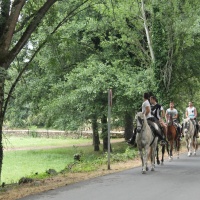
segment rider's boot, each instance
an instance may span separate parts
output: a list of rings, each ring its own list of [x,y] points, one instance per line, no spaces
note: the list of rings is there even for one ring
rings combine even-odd
[[[196,138],[199,138],[199,125],[197,123],[196,128]]]
[[[164,145],[168,143],[165,137],[164,136],[160,142],[161,145]]]
[[[167,141],[163,133],[163,135],[157,133],[157,137],[158,135],[160,145],[164,145],[167,144]]]
[[[136,135],[136,127],[135,129],[132,136],[128,141],[127,139],[127,144],[132,145],[136,144],[135,143]]]
[[[164,145],[167,144],[167,139],[166,141],[164,129],[161,125],[160,127],[161,131],[161,135],[158,131],[157,133],[157,137],[158,135],[160,145]]]

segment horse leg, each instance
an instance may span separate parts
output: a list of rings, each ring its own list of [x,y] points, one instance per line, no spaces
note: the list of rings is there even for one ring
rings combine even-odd
[[[142,174],[144,171],[144,159],[143,156],[144,158],[143,153],[142,149],[139,148],[139,152],[142,164]]]
[[[169,149],[169,142],[167,142],[166,147],[168,155],[168,158],[170,156]]]
[[[198,147],[198,141],[196,137],[195,139],[195,152],[197,151]],[[195,155],[196,155],[197,154],[195,154]]]
[[[193,139],[193,145],[194,151],[193,155],[196,155],[197,145],[197,138],[195,136]]]
[[[162,154],[161,165],[165,164],[164,163],[164,159],[165,149],[165,145],[163,145],[162,148]]]
[[[159,146],[157,144],[156,151],[156,156],[157,164],[159,165],[160,164],[159,155]]]
[[[155,143],[154,146],[153,145],[151,152],[152,150],[151,155],[151,171],[155,171],[155,159],[157,146]]]
[[[177,138],[176,142],[175,142],[177,154],[177,159],[179,159],[179,152],[180,146],[180,142],[179,138]]]
[[[173,153],[172,155],[173,149],[173,144],[174,146],[173,141],[170,141],[170,151],[169,160],[170,162],[173,158]]]
[[[144,159],[144,171],[142,172],[147,173],[145,172],[149,170],[148,167],[148,156],[149,148],[147,145],[144,149],[144,157],[143,155]]]
[[[190,156],[189,147],[189,139],[186,138],[186,147],[188,152],[188,156]]]
[[[190,138],[188,144],[188,156],[190,157],[192,154],[192,146],[193,138]]]

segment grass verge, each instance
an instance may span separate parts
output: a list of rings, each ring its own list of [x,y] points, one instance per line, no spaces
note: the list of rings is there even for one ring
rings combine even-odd
[[[39,147],[54,146],[58,146],[56,147],[63,146],[70,146],[83,144],[92,144],[92,139],[80,138],[79,139],[65,138],[56,139],[52,138],[41,138],[23,137],[19,137],[7,136],[3,135],[3,145],[5,150],[9,149],[13,149],[27,147]]]
[[[106,164],[107,160],[107,154],[101,151],[94,152],[92,144],[89,146],[76,146],[63,148],[40,150],[36,150],[14,151],[8,151],[4,152],[4,160],[2,168],[2,177],[1,182],[9,183],[14,183],[18,182],[20,178],[24,177],[28,177],[32,178],[37,179],[48,177],[47,170],[52,169],[57,170],[55,171],[64,173],[73,172],[88,172],[93,171],[98,169],[100,165]],[[115,162],[124,161],[134,157],[138,153],[133,149],[131,149],[123,142],[119,143],[113,143],[112,146],[113,151],[111,154],[111,162]],[[80,161],[74,161],[74,154],[78,154],[81,156]],[[102,147],[100,144],[100,150]]]

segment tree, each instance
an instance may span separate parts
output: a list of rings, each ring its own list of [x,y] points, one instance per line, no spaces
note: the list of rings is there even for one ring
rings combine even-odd
[[[0,3],[0,61],[0,173],[1,175],[3,156],[2,133],[2,127],[8,103],[8,102],[15,87],[20,78],[25,71],[28,65],[33,59],[37,53],[38,53],[45,43],[45,35],[42,43],[38,45],[38,46],[28,59],[28,62],[26,63],[24,68],[20,70],[19,74],[15,81],[11,87],[9,93],[5,96],[5,83],[7,76],[8,70],[12,67],[12,63],[14,62],[18,55],[24,51],[29,49],[28,43],[32,35],[38,31],[42,21],[47,14],[49,10],[53,11],[56,7],[52,7],[56,2],[61,3],[63,1],[51,0],[42,0],[38,2],[31,0],[32,1],[20,0],[1,0]],[[86,0],[77,3],[72,7],[68,10],[70,12],[65,16],[59,19],[61,20],[56,22],[57,26],[52,29],[52,35],[68,18],[74,14],[77,9],[90,0]],[[73,1],[68,3],[74,5]],[[25,58],[22,60],[25,61]]]
[[[93,121],[92,116],[97,116],[98,119],[102,119],[107,113],[107,88],[113,87],[113,107],[112,118],[113,126],[119,125],[126,126],[125,131],[125,138],[128,139],[132,133],[133,129],[133,117],[135,113],[139,108],[141,103],[141,94],[149,88],[155,88],[151,76],[153,75],[149,66],[150,57],[146,45],[145,34],[142,22],[137,15],[138,10],[137,5],[131,1],[127,2],[120,1],[114,5],[110,2],[102,3],[96,6],[91,6],[89,14],[86,12],[82,12],[70,21],[70,26],[65,26],[61,28],[50,42],[47,47],[42,50],[41,56],[36,56],[36,61],[33,68],[35,74],[34,79],[32,73],[24,78],[29,86],[28,88],[33,88],[33,93],[22,87],[19,92],[19,96],[26,101],[30,108],[32,116],[36,116],[37,120],[43,118],[46,126],[53,126],[54,128],[67,129],[76,128],[88,120]],[[27,96],[20,94],[23,90],[27,91]],[[131,6],[132,14],[128,14]],[[130,22],[133,17],[135,22]],[[61,44],[57,41],[63,40]],[[101,121],[106,123],[106,119]],[[37,87],[41,84],[41,88]]]

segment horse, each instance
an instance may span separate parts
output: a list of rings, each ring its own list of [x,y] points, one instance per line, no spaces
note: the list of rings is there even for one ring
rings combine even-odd
[[[183,120],[183,133],[185,138],[187,150],[188,150],[188,156],[191,156],[192,154],[192,150],[194,151],[193,154],[194,155],[196,155],[196,150],[198,149],[198,145],[197,138],[195,136],[195,126],[192,121],[188,118],[184,119]]]
[[[169,153],[169,160],[170,162],[173,158],[173,153],[174,145],[177,152],[177,158],[179,158],[180,142],[180,138],[179,138],[177,133],[177,129],[174,123],[172,116],[170,115],[167,120],[167,132],[166,136],[170,146]]]
[[[151,171],[154,171],[155,169],[155,159],[156,153],[157,139],[158,141],[157,137],[154,136],[149,125],[148,125],[146,117],[144,113],[140,112],[138,112],[135,117],[135,118],[137,121],[137,129],[136,141],[137,145],[140,155],[142,163],[142,174],[144,174],[149,170],[148,165],[148,155],[150,155],[151,165]]]

